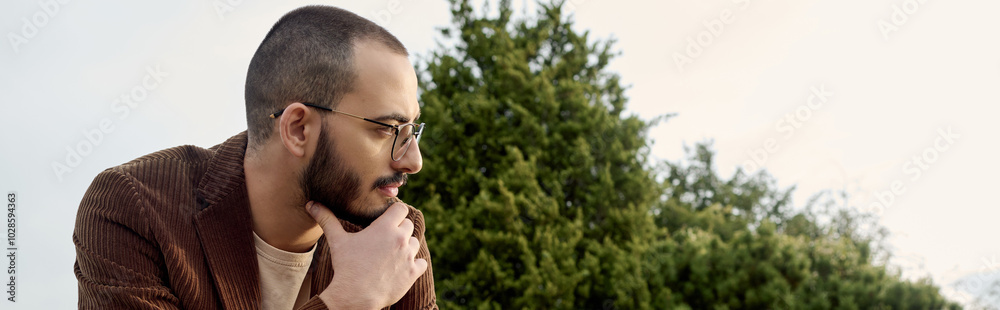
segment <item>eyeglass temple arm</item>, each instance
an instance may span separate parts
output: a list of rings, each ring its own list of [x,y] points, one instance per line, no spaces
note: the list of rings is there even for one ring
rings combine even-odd
[[[320,106],[313,104],[304,102],[301,104],[311,107],[332,112],[339,113],[359,119],[377,124],[398,130],[400,125],[393,125],[373,120],[360,116],[345,112],[334,110],[330,108]],[[269,117],[273,119],[278,117],[283,114],[284,110],[284,109],[275,113],[270,114]]]
[[[334,112],[338,112],[326,107],[320,106],[314,104],[303,102],[302,103],[302,104],[307,106],[312,107],[323,110]],[[282,110],[275,113],[270,114],[268,118],[276,118],[283,114],[284,110],[283,108]],[[343,113],[345,112],[341,112],[339,113]]]

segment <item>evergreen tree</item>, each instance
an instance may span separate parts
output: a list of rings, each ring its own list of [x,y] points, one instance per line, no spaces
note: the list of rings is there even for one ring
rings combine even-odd
[[[655,307],[706,309],[711,308],[734,309],[958,309],[959,305],[946,301],[929,278],[910,283],[903,280],[898,272],[890,272],[885,265],[874,263],[876,244],[884,233],[878,230],[867,232],[859,225],[863,217],[847,208],[816,207],[833,202],[817,194],[801,212],[792,210],[789,199],[792,189],[777,190],[773,179],[762,172],[751,177],[738,170],[730,180],[718,178],[712,163],[713,153],[708,144],[699,144],[689,153],[688,164],[666,163],[665,196],[653,208],[657,224],[668,229],[674,243],[652,253],[655,258],[649,260],[649,273],[663,278],[649,280],[650,290],[655,296],[665,296],[654,300]]]
[[[655,124],[625,113],[626,98],[618,75],[607,70],[614,40],[591,40],[588,33],[572,30],[572,20],[563,14],[562,3],[540,3],[537,16],[514,20],[509,1],[500,1],[496,16],[476,15],[468,0],[452,0],[453,28],[442,29],[442,36],[455,46],[440,47],[418,65],[423,121],[430,126],[420,141],[425,164],[421,173],[412,177],[402,196],[425,213],[427,242],[432,250],[437,293],[441,308],[522,309],[815,308],[941,308],[947,305],[931,282],[909,283],[871,263],[871,240],[854,234],[850,225],[819,224],[814,213],[791,211],[790,190],[779,190],[767,175],[744,176],[741,171],[728,181],[715,174],[708,145],[697,145],[689,164],[667,163],[657,166],[648,160],[647,128]]]

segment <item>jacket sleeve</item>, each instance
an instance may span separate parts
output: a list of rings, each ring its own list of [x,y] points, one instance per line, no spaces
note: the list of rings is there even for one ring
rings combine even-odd
[[[408,217],[414,224],[414,236],[418,238],[420,245],[416,258],[422,258],[428,261],[428,267],[424,274],[419,277],[409,291],[396,303],[389,308],[392,309],[420,310],[431,309],[438,309],[436,302],[436,296],[433,275],[431,258],[425,236],[425,222],[422,212],[410,205],[410,212]]]
[[[161,254],[149,228],[144,204],[130,176],[112,168],[99,174],[85,193],[78,210],[73,237],[76,253],[74,269],[78,282],[80,309],[177,309],[180,302],[169,287]]]

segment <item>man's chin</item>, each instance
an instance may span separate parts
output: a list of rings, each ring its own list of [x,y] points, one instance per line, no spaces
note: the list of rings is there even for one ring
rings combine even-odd
[[[396,197],[388,197],[384,200],[384,204],[378,209],[372,211],[376,211],[372,214],[375,214],[374,215],[369,222],[369,223],[384,214],[387,209],[393,204],[398,202],[399,203],[403,203],[401,202],[403,201]]]
[[[328,204],[323,203],[328,206],[337,218],[346,221],[364,228],[368,226],[384,213],[388,208],[388,207],[397,202],[403,202],[396,197],[388,197],[384,200],[384,204],[379,207],[367,210],[369,212],[356,212],[364,210],[363,208],[335,208]]]

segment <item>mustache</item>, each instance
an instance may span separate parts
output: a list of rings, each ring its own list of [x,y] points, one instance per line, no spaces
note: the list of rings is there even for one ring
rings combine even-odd
[[[397,184],[401,183],[401,185],[405,185],[408,178],[408,174],[400,172],[393,174],[395,175],[380,177],[373,183],[372,190],[375,190],[381,187]]]

